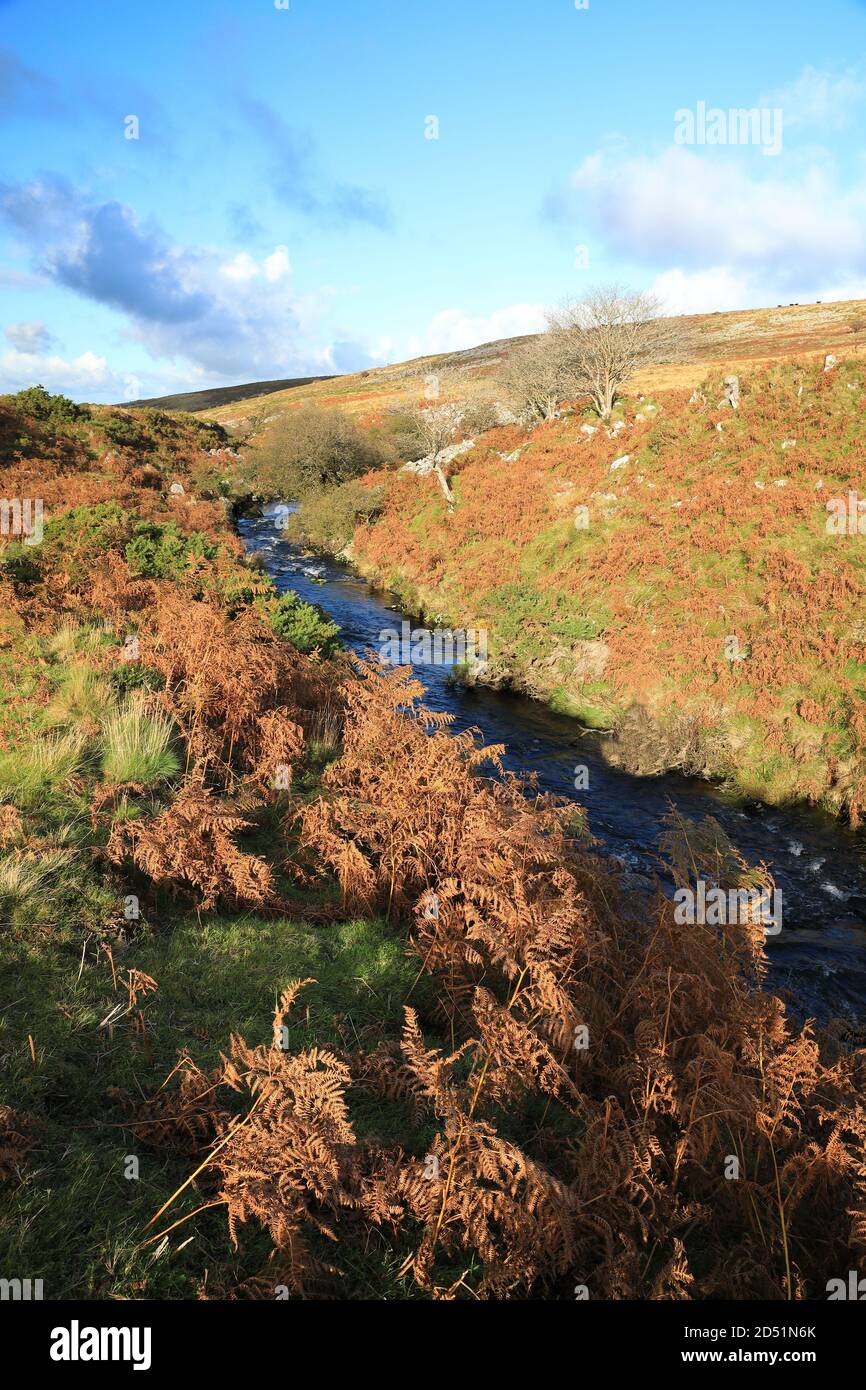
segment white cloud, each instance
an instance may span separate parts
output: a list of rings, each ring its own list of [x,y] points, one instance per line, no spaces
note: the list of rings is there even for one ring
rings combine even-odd
[[[247,252],[240,252],[231,261],[224,264],[220,267],[220,273],[230,279],[234,280],[245,281],[255,278],[259,273],[259,266]]]
[[[424,335],[410,340],[409,351],[418,354],[452,352],[496,340],[540,332],[545,328],[545,306],[525,303],[512,305],[494,312],[488,317],[471,317],[462,309],[454,308],[441,311],[433,317]]]
[[[755,290],[748,277],[723,267],[714,267],[708,269],[689,272],[678,269],[666,271],[657,276],[649,292],[661,302],[665,314],[692,314],[752,307],[751,298]]]
[[[265,277],[269,282],[274,283],[291,273],[291,266],[288,254],[288,248],[284,245],[277,246],[273,253],[264,260],[263,265]]]
[[[289,260],[288,249],[285,245],[276,246],[272,253],[259,262],[246,252],[241,252],[219,267],[220,274],[231,280],[246,282],[262,277],[269,283],[275,283],[290,274],[292,268]]]
[[[44,322],[40,320],[7,325],[4,331],[7,339],[15,349],[23,353],[33,353],[46,352],[51,345],[53,340]]]
[[[104,387],[120,380],[109,371],[106,358],[88,351],[69,361],[58,355],[42,355],[12,349],[0,355],[0,388],[13,392],[40,382],[49,389],[63,391],[86,391],[92,388]]]
[[[783,110],[786,129],[799,126],[814,129],[839,130],[850,124],[854,110],[862,101],[866,92],[866,86],[853,71],[836,75],[807,66],[795,81],[762,97],[758,104],[763,107],[779,107]]]
[[[578,216],[602,236],[611,250],[638,263],[671,269],[707,272],[721,268],[734,276],[763,275],[766,301],[773,298],[778,287],[790,286],[805,290],[866,272],[866,197],[861,186],[839,189],[817,163],[790,174],[755,172],[745,157],[701,153],[673,146],[655,157],[595,154],[586,158],[570,179],[566,195],[555,202],[557,215]]]

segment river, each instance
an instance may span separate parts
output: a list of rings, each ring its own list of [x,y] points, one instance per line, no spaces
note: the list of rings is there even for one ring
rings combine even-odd
[[[866,838],[837,819],[809,807],[773,808],[749,803],[703,780],[673,775],[637,778],[611,766],[602,755],[604,735],[582,730],[575,721],[525,697],[478,687],[467,689],[450,683],[447,666],[416,666],[416,674],[426,687],[426,702],[432,709],[449,711],[455,729],[478,728],[486,742],[505,744],[507,768],[537,773],[540,788],[572,799],[585,809],[597,851],[633,874],[659,877],[667,892],[673,889],[658,847],[664,819],[674,805],[682,816],[697,820],[711,814],[750,863],[766,862],[783,897],[783,930],[767,940],[771,987],[789,997],[796,1014],[824,1020],[833,1013],[866,1023],[866,847]],[[279,592],[289,589],[322,606],[340,627],[343,642],[358,653],[380,648],[384,629],[399,629],[403,615],[392,595],[373,588],[344,562],[307,554],[284,539],[280,525],[287,508],[271,505],[262,516],[241,518],[237,526],[248,552],[259,554]],[[575,791],[575,768],[588,769],[587,789]]]

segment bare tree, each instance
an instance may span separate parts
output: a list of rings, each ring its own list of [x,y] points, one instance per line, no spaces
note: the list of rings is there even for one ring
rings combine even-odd
[[[466,409],[465,403],[458,401],[451,402],[421,403],[413,411],[413,419],[420,438],[430,460],[430,471],[434,474],[446,500],[449,510],[453,510],[453,492],[442,467],[441,456],[444,450],[454,442]]]
[[[580,301],[569,303],[549,316],[549,333],[558,341],[571,396],[588,394],[600,418],[607,419],[623,386],[632,374],[642,365],[670,360],[685,341],[673,320],[662,317],[660,302],[650,295],[630,292],[614,285],[596,288]]]
[[[509,357],[502,378],[510,402],[519,416],[528,424],[553,418],[569,394],[570,381],[563,335],[548,332],[519,347]]]

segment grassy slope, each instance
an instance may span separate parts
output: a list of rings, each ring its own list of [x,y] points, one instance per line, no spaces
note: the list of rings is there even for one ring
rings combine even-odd
[[[517,428],[490,432],[456,466],[457,509],[448,517],[433,482],[382,474],[388,501],[380,522],[355,534],[353,555],[362,570],[402,592],[408,605],[492,632],[494,678],[506,678],[594,725],[623,729],[619,755],[644,772],[674,764],[732,777],[743,792],[768,801],[803,796],[859,816],[866,794],[866,767],[861,752],[863,645],[859,638],[863,575],[859,538],[827,536],[825,501],[857,486],[863,445],[864,376],[861,353],[863,303],[851,302],[701,316],[681,320],[686,346],[681,363],[649,368],[634,380],[620,416],[626,427],[618,437],[580,432],[592,417],[572,415],[527,435]],[[510,342],[321,383],[291,397],[341,407],[373,424],[390,407],[417,398],[428,373],[448,369],[470,390],[493,392]],[[739,413],[717,408],[724,373],[739,373],[745,396]],[[726,661],[724,640],[733,635],[752,656],[742,663]],[[589,530],[574,529],[575,507],[589,507]],[[842,366],[826,376],[821,369],[827,351],[840,356]],[[692,389],[708,381],[705,403],[689,405]],[[290,403],[276,395],[268,398],[269,413]],[[630,464],[612,473],[610,464],[628,452]],[[502,462],[518,448],[518,462]]]
[[[860,362],[845,362],[828,374],[815,362],[744,372],[740,411],[720,406],[721,380],[712,378],[700,403],[681,391],[623,403],[621,433],[581,433],[587,418],[576,413],[526,434],[516,427],[489,432],[459,463],[454,514],[447,515],[435,485],[406,475],[388,478],[386,510],[376,523],[355,532],[354,554],[363,569],[405,593],[408,602],[467,626],[489,626],[492,636],[492,675],[501,674],[591,723],[612,728],[643,710],[663,725],[677,712],[694,718],[692,760],[700,770],[731,775],[744,792],[769,801],[803,796],[860,814],[866,792],[866,765],[862,752],[866,650],[862,615],[866,570],[862,537],[827,535],[827,498],[844,498],[862,475],[866,384]],[[677,725],[661,763],[679,758],[685,729]],[[733,635],[748,659],[728,661],[725,642]],[[578,507],[588,508],[588,529],[574,525]],[[519,460],[504,465],[502,456],[518,449]]]
[[[866,301],[849,301],[823,305],[808,305],[690,316],[675,320],[685,338],[681,362],[648,369],[632,382],[633,390],[644,391],[697,385],[712,368],[738,364],[742,366],[821,352],[851,355],[866,349]],[[339,407],[362,417],[418,398],[426,376],[439,372],[458,373],[462,390],[485,389],[496,380],[498,370],[510,351],[528,339],[500,340],[462,351],[429,356],[262,395],[253,394],[228,404],[199,410],[202,417],[239,427],[306,403]]]
[[[664,898],[627,900],[612,875],[581,846],[573,808],[524,799],[519,787],[474,776],[470,736],[453,739],[405,716],[413,691],[393,675],[348,682],[345,667],[303,658],[264,625],[276,598],[238,556],[220,503],[203,495],[222,480],[211,437],[158,417],[100,412],[88,422],[49,429],[0,403],[4,495],[45,495],[51,521],[27,571],[8,547],[0,551],[4,700],[0,713],[0,1065],[0,1275],[44,1280],[46,1297],[188,1297],[226,1293],[259,1273],[258,1295],[269,1299],[285,1276],[298,1296],[571,1296],[578,1276],[601,1298],[693,1296],[822,1297],[828,1274],[861,1265],[852,1213],[862,1210],[862,1055],[840,1050],[840,1033],[816,1043],[790,1029],[782,1005],[746,983],[760,981],[762,932],[754,922],[680,930]],[[153,826],[175,815],[184,788],[177,767],[149,786],[141,775],[106,787],[102,706],[116,707],[129,676],[120,651],[127,624],[142,634],[142,664],[182,733],[178,745],[256,833],[204,853],[214,804],[172,840],[186,862],[164,874]],[[205,1112],[169,1079],[180,1048],[209,1068],[238,1030],[260,1053],[235,1049],[218,1104],[242,1124],[212,1151]],[[192,862],[220,870],[219,899],[234,885],[261,904],[249,849],[278,884],[279,911],[194,909]],[[731,888],[756,881],[711,826],[689,830],[677,856]],[[268,774],[295,718],[305,737],[293,747],[293,809],[310,812],[302,836]],[[83,738],[74,764],[41,777],[33,758],[55,720]],[[292,978],[314,976],[291,1015],[287,1053],[270,1045],[274,1002]],[[173,1110],[155,1150],[148,1145],[139,1103],[162,1090]],[[111,856],[109,829],[132,826],[153,857]],[[161,538],[152,553],[126,530],[144,513]],[[235,1206],[237,1247],[220,1208],[200,1210],[217,1193]],[[749,1178],[731,1184],[722,1169],[733,1142]],[[130,890],[141,894],[142,917],[129,924],[122,910]],[[330,755],[313,748],[341,707]],[[416,1008],[399,1049],[392,1048],[406,1001]],[[442,895],[441,917],[420,914],[432,888]],[[218,1161],[172,1199],[209,1152]],[[28,888],[19,871],[27,864],[43,876]],[[141,1162],[137,1180],[123,1176],[130,1154]],[[333,1267],[319,1271],[304,1246]]]
[[[102,678],[122,639],[121,632],[87,639],[89,607],[69,584],[75,578],[85,594],[90,567],[99,563],[99,543],[52,542],[50,527],[44,545],[28,552],[43,565],[43,583],[12,588],[0,565],[3,617],[0,632],[0,778],[50,733],[46,718],[59,697],[62,725],[89,729],[87,761],[73,778],[20,792],[0,791],[0,803],[20,802],[26,830],[24,855],[69,854],[59,873],[27,892],[7,893],[7,869],[19,861],[21,837],[0,844],[0,1102],[25,1118],[30,1149],[20,1166],[14,1159],[0,1187],[0,1276],[44,1279],[45,1298],[194,1297],[202,1287],[229,1287],[259,1270],[269,1247],[261,1235],[245,1228],[239,1251],[232,1249],[223,1212],[202,1214],[192,1243],[143,1242],[202,1201],[196,1183],[157,1227],[147,1223],[195,1166],[188,1157],[149,1149],[128,1131],[129,1108],[159,1090],[184,1048],[203,1066],[214,1067],[234,1031],[255,1043],[270,1038],[275,1000],[292,979],[311,977],[318,982],[290,1024],[289,1047],[342,1046],[399,1035],[404,1000],[423,1006],[428,990],[400,937],[375,918],[318,925],[246,911],[201,914],[164,894],[151,894],[138,922],[124,921],[124,898],[132,887],[101,858],[106,833],[89,820],[99,774],[89,707],[72,708],[65,681],[70,657]],[[177,522],[185,532],[201,527],[231,549],[236,545],[222,508],[208,497],[222,470],[205,450],[221,442],[199,426],[144,412],[97,410],[89,422],[61,425],[28,419],[0,401],[3,496],[43,496],[47,520],[62,516],[72,503],[91,508],[117,502],[130,521]],[[347,1286],[355,1296],[398,1296],[407,1285],[393,1276],[402,1259],[380,1250],[374,1238],[367,1252],[346,1251]],[[137,970],[157,982],[129,1013],[125,979]],[[359,1135],[369,1122],[370,1100],[353,1097],[353,1118]],[[55,650],[51,635],[65,622],[77,635]],[[127,1155],[141,1162],[138,1181],[123,1176]],[[377,1133],[387,1132],[390,1111],[376,1109]],[[412,1132],[400,1107],[393,1108],[403,1136]],[[5,1156],[0,1112],[0,1178]],[[185,487],[182,496],[169,493],[172,481]]]
[[[289,1046],[355,1046],[357,1034],[399,1035],[401,1007],[417,971],[400,942],[381,922],[362,921],[317,927],[247,915],[210,915],[204,922],[193,912],[174,909],[137,933],[128,950],[113,950],[118,970],[140,969],[158,982],[157,990],[140,1003],[148,1034],[145,1041],[126,1017],[109,1029],[101,1025],[125,992],[115,990],[108,961],[74,916],[29,930],[5,931],[0,960],[0,997],[4,1003],[0,1050],[6,1059],[3,1101],[33,1118],[35,1143],[21,1185],[7,1190],[0,1239],[0,1269],[4,1276],[43,1278],[46,1298],[193,1298],[209,1269],[212,1285],[230,1286],[260,1269],[268,1244],[248,1234],[239,1252],[232,1249],[223,1212],[207,1212],[189,1228],[193,1241],[142,1243],[205,1200],[196,1186],[158,1224],[147,1229],[149,1221],[195,1166],[187,1157],[149,1149],[129,1134],[120,1092],[135,1102],[159,1089],[184,1047],[202,1067],[214,1067],[232,1031],[255,1043],[269,1040],[274,1000],[293,978],[315,978],[308,1007],[290,1027]],[[399,1296],[406,1286],[389,1278],[391,1267],[373,1243],[369,1261],[357,1259],[349,1281],[355,1296]],[[124,1177],[127,1155],[139,1158],[139,1180]],[[359,1133],[364,1133],[364,1109],[352,1113]],[[400,1137],[406,1138],[405,1116],[400,1115]],[[376,1131],[382,1133],[381,1106]]]

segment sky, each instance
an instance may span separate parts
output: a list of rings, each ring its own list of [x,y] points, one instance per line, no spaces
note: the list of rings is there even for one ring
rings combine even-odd
[[[857,0],[484,0],[0,0],[0,392],[39,383],[80,400],[115,402],[231,383],[354,370],[542,329],[546,311],[602,283],[655,293],[668,312],[696,312],[866,296],[866,2]]]

